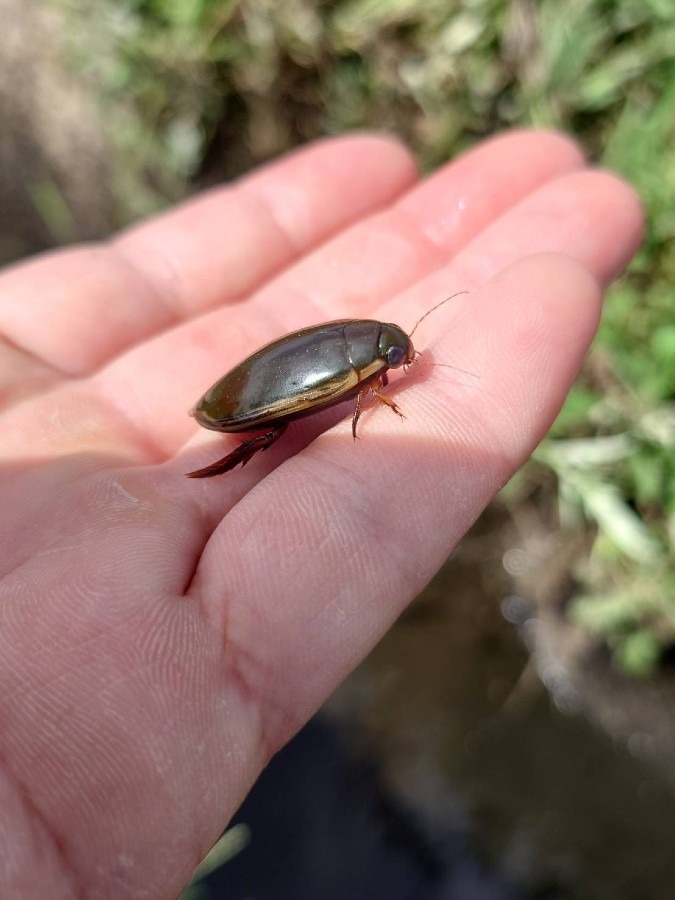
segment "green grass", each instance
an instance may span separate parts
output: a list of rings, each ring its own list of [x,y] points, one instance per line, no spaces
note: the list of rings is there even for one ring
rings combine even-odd
[[[117,151],[115,173],[120,223],[181,197],[197,185],[232,176],[311,137],[363,127],[391,129],[405,138],[428,169],[488,134],[517,124],[554,127],[574,134],[594,160],[619,172],[637,187],[647,210],[648,228],[645,244],[630,271],[613,290],[594,351],[549,439],[536,457],[557,474],[563,520],[581,516],[598,531],[593,552],[580,575],[583,589],[573,608],[574,617],[608,644],[624,669],[637,674],[649,671],[675,638],[673,541],[675,534],[675,330],[671,298],[675,276],[675,19],[671,0],[569,0],[563,6],[556,0],[467,0],[463,3],[444,0],[284,0],[56,0],[74,11],[73,62],[97,81]]]

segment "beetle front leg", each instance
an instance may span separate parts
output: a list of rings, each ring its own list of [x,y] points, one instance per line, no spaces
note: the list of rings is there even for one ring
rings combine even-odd
[[[355,408],[352,420],[352,431],[354,442],[357,438],[356,427],[362,411],[362,407],[364,398],[370,388],[367,384],[357,395]]]
[[[188,478],[204,478],[226,473],[240,464],[244,467],[256,453],[268,449],[283,434],[287,427],[286,423],[273,427],[269,432],[241,442],[236,449],[223,458],[201,469],[186,474]]]

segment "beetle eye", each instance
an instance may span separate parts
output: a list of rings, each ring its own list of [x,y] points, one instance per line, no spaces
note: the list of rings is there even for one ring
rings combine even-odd
[[[394,368],[400,367],[406,361],[406,353],[404,349],[395,345],[388,348],[387,353],[387,362],[389,367]]]

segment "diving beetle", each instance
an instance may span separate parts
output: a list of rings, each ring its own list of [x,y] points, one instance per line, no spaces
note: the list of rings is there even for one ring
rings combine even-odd
[[[388,385],[387,370],[410,366],[420,354],[413,348],[412,335],[423,319],[458,293],[429,309],[417,322],[409,336],[400,326],[375,320],[345,319],[312,326],[289,334],[266,345],[240,363],[215,383],[203,396],[190,413],[203,428],[224,433],[239,433],[266,429],[264,433],[244,441],[225,457],[201,469],[188,473],[188,477],[203,478],[225,473],[239,465],[245,466],[256,453],[267,449],[280,438],[291,421],[311,415],[355,397],[356,403],[352,419],[352,433],[354,438],[363,403],[368,392],[398,415],[403,415],[394,401],[380,392]]]

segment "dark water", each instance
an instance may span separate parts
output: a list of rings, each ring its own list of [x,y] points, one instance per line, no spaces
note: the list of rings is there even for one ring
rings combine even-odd
[[[415,815],[381,790],[375,769],[352,757],[335,727],[318,716],[271,762],[232,824],[244,823],[250,831],[250,843],[232,860],[206,880],[207,897],[235,900],[377,900],[518,900],[519,894],[477,860],[465,835],[443,833],[435,840],[416,824]]]

